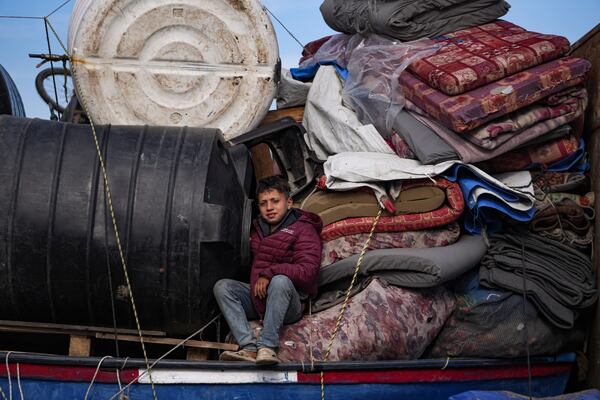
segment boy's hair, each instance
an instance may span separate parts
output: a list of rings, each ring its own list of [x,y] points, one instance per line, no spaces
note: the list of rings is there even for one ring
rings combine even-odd
[[[262,179],[258,182],[256,190],[256,198],[260,194],[270,190],[276,190],[283,194],[286,198],[290,197],[290,187],[286,179],[276,175],[268,177]]]

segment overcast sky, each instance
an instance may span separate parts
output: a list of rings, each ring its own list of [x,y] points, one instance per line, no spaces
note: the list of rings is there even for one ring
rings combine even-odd
[[[37,73],[35,66],[38,61],[28,58],[28,53],[47,53],[47,47],[43,21],[20,19],[0,19],[0,41],[2,47],[0,53],[0,63],[11,74],[21,94],[28,117],[49,118],[48,107],[39,99],[34,87],[34,80]],[[512,6],[511,11],[503,18],[533,31],[563,35],[574,42],[600,22],[600,0],[509,0]],[[304,43],[332,33],[321,17],[319,9],[322,0],[263,0],[264,4]],[[65,1],[63,0],[0,0],[0,15],[33,16],[45,16]],[[287,67],[295,66],[301,51],[300,46],[281,28],[277,22],[273,21],[277,33],[283,65]],[[50,21],[66,44],[69,18],[75,0],[72,0],[68,5],[50,17]],[[62,52],[57,42],[52,40],[53,52]]]

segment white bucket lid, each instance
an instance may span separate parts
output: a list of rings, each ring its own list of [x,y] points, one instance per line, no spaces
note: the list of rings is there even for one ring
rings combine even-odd
[[[80,100],[84,102],[95,123],[104,124],[136,125],[140,124],[209,127],[221,129],[227,139],[236,136],[256,127],[268,110],[276,91],[276,79],[279,59],[277,41],[273,27],[259,0],[77,0],[69,26],[69,50],[75,58],[75,85]]]

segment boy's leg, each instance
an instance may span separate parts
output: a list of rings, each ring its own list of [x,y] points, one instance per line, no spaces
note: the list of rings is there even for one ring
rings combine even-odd
[[[256,312],[252,303],[249,284],[229,279],[222,279],[215,284],[213,291],[218,304],[232,333],[241,349],[253,352],[257,350],[248,319],[258,319],[258,315]]]
[[[263,321],[263,328],[257,343],[257,348],[266,347],[276,350],[279,346],[279,333],[281,326],[285,323],[289,324],[298,321],[302,316],[302,307],[300,297],[293,284],[289,278],[283,275],[276,275],[269,281],[265,315]]]

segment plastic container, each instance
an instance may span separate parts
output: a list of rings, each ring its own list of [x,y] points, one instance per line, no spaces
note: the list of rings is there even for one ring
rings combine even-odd
[[[85,102],[94,121],[101,124],[119,124],[211,127],[220,129],[228,139],[256,127],[267,112],[275,94],[279,63],[277,41],[271,22],[258,0],[78,0],[74,7],[69,29],[69,50],[77,59],[75,84],[78,96]]]
[[[4,114],[25,117],[25,111],[20,94],[14,82],[8,72],[0,64],[0,114]]]
[[[207,129],[126,126],[98,126],[97,131],[106,162],[118,225],[133,290],[143,329],[156,329],[178,334],[193,332],[219,311],[212,294],[213,283],[222,278],[245,279],[248,275],[248,241],[251,219],[251,207],[236,171],[251,171],[247,152],[236,151],[236,159],[232,158],[227,144],[217,130]],[[0,116],[0,236],[0,320],[13,320],[113,327],[111,298],[115,304],[117,324],[119,328],[134,328],[135,324],[110,218],[105,203],[103,180],[89,126],[4,116]]]

